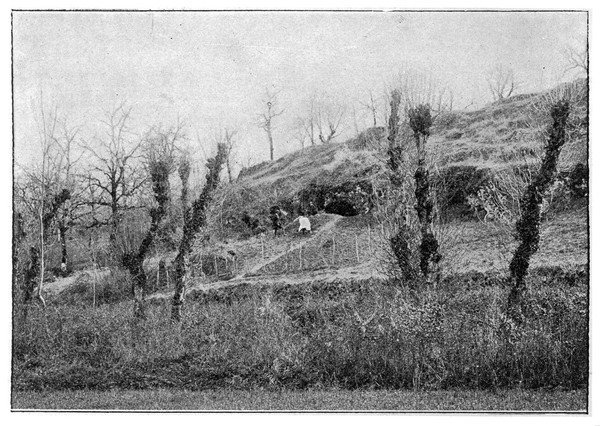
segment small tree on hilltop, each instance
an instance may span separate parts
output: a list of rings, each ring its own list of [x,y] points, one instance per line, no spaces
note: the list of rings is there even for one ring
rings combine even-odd
[[[263,101],[265,109],[259,116],[259,126],[267,133],[269,144],[270,160],[273,161],[274,157],[274,145],[273,132],[274,128],[273,119],[283,114],[284,110],[279,108],[278,96],[278,92],[271,91],[267,89]]]
[[[512,95],[517,88],[517,84],[515,80],[514,72],[511,68],[507,68],[499,64],[487,72],[487,78],[488,87],[493,97],[494,101],[501,102]]]

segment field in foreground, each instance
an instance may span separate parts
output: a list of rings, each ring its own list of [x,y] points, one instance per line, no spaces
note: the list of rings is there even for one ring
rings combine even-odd
[[[567,391],[546,391],[506,390],[495,392],[463,390],[415,392],[411,391],[317,390],[272,392],[267,391],[221,390],[195,392],[191,391],[158,389],[146,391],[109,391],[17,392],[13,394],[12,408],[18,410],[207,410],[286,410],[297,411],[312,410],[353,411],[382,410],[405,411],[519,411],[586,412],[587,396],[585,390]]]

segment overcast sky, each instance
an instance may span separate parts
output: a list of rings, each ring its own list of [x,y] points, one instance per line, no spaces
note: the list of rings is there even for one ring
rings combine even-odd
[[[275,157],[300,147],[292,138],[290,130],[308,94],[323,90],[351,106],[366,98],[367,89],[381,91],[402,68],[418,69],[430,73],[453,90],[456,107],[485,104],[491,100],[485,80],[486,73],[495,63],[513,68],[524,92],[549,88],[561,81],[573,79],[574,75],[562,75],[567,63],[563,51],[568,45],[582,50],[586,37],[586,13],[437,12],[321,13],[278,12],[82,13],[15,12],[13,17],[15,154],[17,161],[26,163],[39,156],[35,117],[39,110],[40,90],[47,107],[56,107],[72,126],[83,125],[82,137],[89,137],[97,131],[102,112],[125,100],[133,106],[134,128],[140,132],[147,126],[158,123],[170,125],[179,115],[188,126],[188,135],[208,141],[215,128],[226,125],[239,128],[240,161],[268,159],[267,137],[256,125],[256,116],[261,107],[260,100],[267,86],[280,90],[281,104],[285,109],[275,133]],[[348,126],[345,136],[354,133]]]

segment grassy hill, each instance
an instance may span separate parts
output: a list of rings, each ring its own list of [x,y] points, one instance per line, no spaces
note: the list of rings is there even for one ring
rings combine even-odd
[[[322,279],[328,275],[368,279],[385,274],[386,229],[377,221],[369,204],[369,193],[385,184],[387,136],[385,127],[370,128],[346,142],[312,146],[269,162],[265,162],[243,170],[235,183],[223,185],[209,215],[213,219],[206,233],[211,239],[200,239],[192,258],[193,276],[199,288],[228,281],[232,284],[254,277],[264,277],[271,281],[281,281],[284,277],[315,273]],[[543,145],[540,129],[546,122],[535,109],[548,93],[515,96],[500,103],[493,103],[477,111],[454,111],[437,117],[428,145],[436,170],[457,179],[453,186],[462,193],[458,199],[463,212],[468,209],[464,198],[468,191],[475,192],[491,175],[534,158]],[[514,241],[507,231],[493,223],[484,224],[472,217],[455,216],[435,229],[446,256],[444,262],[448,273],[506,271]],[[542,225],[542,242],[540,250],[532,260],[533,267],[543,266],[586,265],[588,249],[586,198],[565,206],[559,201],[555,210]],[[573,109],[573,121],[582,127],[561,153],[562,168],[568,172],[578,163],[587,165],[586,103],[583,98]],[[268,212],[272,205],[280,205],[290,213],[285,219],[286,235],[273,238]],[[297,235],[295,219],[300,208],[306,210],[312,202],[313,235],[304,237]],[[155,280],[159,258],[170,262],[176,254],[162,252],[146,263],[151,280]],[[258,220],[264,233],[252,232],[240,219],[244,210]],[[60,282],[49,286],[49,290],[64,288]],[[348,206],[331,199],[345,202],[356,208],[348,210]],[[571,84],[575,87],[585,83],[581,80]]]
[[[265,162],[242,170],[233,191],[243,202],[245,209],[263,214],[269,205],[278,204],[294,209],[294,200],[301,205],[303,199],[317,203],[322,200],[311,199],[308,193],[329,193],[349,191],[359,186],[368,192],[382,176],[386,161],[387,133],[383,126],[366,130],[357,136],[344,142],[312,146],[285,156],[273,162]],[[552,91],[542,93],[516,96],[503,101],[490,104],[477,111],[454,111],[441,114],[435,121],[427,146],[435,168],[457,170],[474,167],[486,173],[497,173],[508,167],[532,163],[539,157],[544,141],[543,130],[549,119],[539,107]],[[579,163],[587,165],[587,100],[583,97],[572,108],[571,121],[579,127],[571,141],[562,149],[560,169],[567,171]],[[586,83],[582,80],[577,80],[566,87],[580,88]]]

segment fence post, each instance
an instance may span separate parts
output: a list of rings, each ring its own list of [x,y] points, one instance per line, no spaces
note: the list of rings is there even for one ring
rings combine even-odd
[[[359,235],[355,234],[355,244],[356,256],[357,262],[360,262],[359,255],[358,240],[358,236]]]
[[[166,262],[162,258],[159,262],[159,265],[157,273],[156,288],[161,288],[168,287],[168,275],[166,266]]]
[[[214,257],[215,273],[215,277],[219,278],[218,277],[218,263],[216,258],[216,254],[214,254],[213,257]]]
[[[263,236],[261,233],[261,244],[262,256],[263,262],[265,258],[264,241]]]
[[[299,249],[299,256],[300,266],[300,270],[302,270],[302,246],[300,246]]]
[[[372,253],[371,234],[371,228],[369,223],[368,228],[368,241],[369,251],[371,255]]]
[[[332,265],[335,265],[335,235],[332,234]]]

